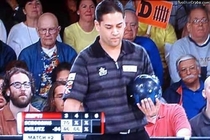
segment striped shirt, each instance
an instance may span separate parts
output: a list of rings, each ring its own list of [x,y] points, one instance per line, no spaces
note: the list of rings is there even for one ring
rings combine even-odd
[[[144,125],[147,123],[142,112],[138,109],[133,107],[128,103],[127,92],[127,86],[137,75],[142,74],[154,74],[149,58],[144,48],[133,43],[123,40],[122,43],[121,52],[117,61],[115,62],[102,48],[99,42],[99,36],[95,41],[95,42],[81,52],[76,59],[73,65],[71,70],[71,74],[75,73],[75,75],[71,91],[67,96],[67,98],[72,98],[83,102],[86,111],[91,112],[105,112],[106,129],[105,127],[106,133],[117,133],[121,131],[125,131],[129,129],[133,129],[137,128],[140,129],[144,129]]]

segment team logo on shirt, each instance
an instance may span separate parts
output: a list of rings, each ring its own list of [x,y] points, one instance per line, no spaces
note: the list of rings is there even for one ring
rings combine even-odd
[[[108,74],[106,73],[108,73],[106,68],[104,67],[100,67],[99,70],[99,76],[103,76]]]

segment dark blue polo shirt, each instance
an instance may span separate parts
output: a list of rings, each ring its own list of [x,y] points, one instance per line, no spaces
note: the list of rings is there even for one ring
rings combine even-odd
[[[190,119],[196,115],[201,112],[202,108],[206,105],[206,100],[202,95],[202,91],[204,88],[204,84],[201,79],[200,81],[200,85],[199,89],[198,89],[195,91],[193,91],[187,87],[186,86],[183,82],[182,84],[183,90],[182,105],[185,110],[185,111],[187,115],[188,119]]]

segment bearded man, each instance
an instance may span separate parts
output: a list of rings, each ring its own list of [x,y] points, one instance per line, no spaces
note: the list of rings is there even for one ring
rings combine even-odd
[[[7,100],[8,102],[6,106],[0,111],[0,135],[17,135],[17,116],[18,112],[39,112],[39,110],[38,110],[31,105],[31,99],[35,90],[34,83],[32,76],[30,73],[23,69],[14,67],[11,70],[6,73],[2,89],[2,92],[4,96]]]

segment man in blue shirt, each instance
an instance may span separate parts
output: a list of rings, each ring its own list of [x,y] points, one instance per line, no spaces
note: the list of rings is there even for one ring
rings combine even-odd
[[[48,96],[48,92],[51,86],[52,82],[51,78],[53,69],[61,62],[67,62],[71,64],[73,64],[73,62],[77,55],[76,51],[70,46],[61,42],[57,41],[56,39],[59,34],[60,30],[60,26],[58,24],[57,18],[51,13],[44,13],[39,17],[38,24],[37,32],[38,32],[40,39],[39,41],[34,44],[31,45],[22,50],[20,54],[18,59],[26,62],[27,65],[30,72],[32,73],[35,80],[36,91],[35,95],[32,99],[32,105],[33,105],[40,110],[45,106],[46,100]]]
[[[159,51],[156,45],[150,38],[142,36],[137,36],[138,28],[138,19],[135,13],[135,9],[132,4],[132,2],[130,2],[126,4],[124,9],[125,11],[125,21],[126,25],[123,38],[133,42],[137,44],[142,46],[147,52],[149,56],[150,60],[152,64],[155,75],[157,76],[159,80],[161,85],[162,85],[163,81],[163,68],[161,58],[159,52]]]
[[[201,80],[200,75],[201,71],[200,66],[198,61],[193,55],[189,54],[183,56],[178,59],[176,64],[178,73],[181,78],[181,80],[180,81],[173,84],[167,89],[163,95],[163,96],[168,103],[178,103],[183,106],[187,115],[188,119],[190,119],[199,113],[205,105],[206,103],[205,99],[202,95],[202,91],[204,87],[203,81]]]

